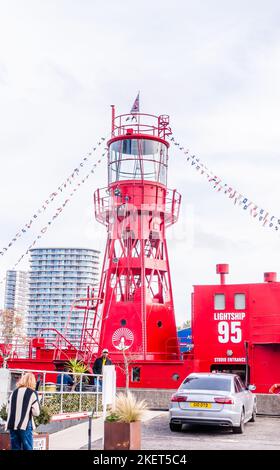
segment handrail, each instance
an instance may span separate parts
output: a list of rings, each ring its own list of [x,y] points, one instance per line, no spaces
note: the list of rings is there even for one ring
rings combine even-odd
[[[78,389],[72,390],[67,390],[62,377],[60,385],[53,382],[50,383],[46,381],[46,377],[52,374],[65,376],[64,375],[70,372],[58,371],[54,371],[34,369],[21,369],[17,368],[8,370],[12,373],[20,373],[22,375],[27,372],[33,372],[37,377],[37,381],[39,376],[43,375],[42,386],[41,384],[42,390],[39,386],[38,394],[42,405],[44,406],[47,400],[53,396],[59,396],[60,398],[59,404],[60,408],[60,413],[63,413],[64,402],[70,394],[78,397],[79,407],[78,412],[82,412],[82,402],[82,396],[96,396],[95,408],[96,414],[101,404],[100,396],[102,393],[101,389],[102,375],[86,373],[82,374],[78,373],[71,373],[71,375],[80,377],[80,379],[77,383]],[[92,389],[83,390],[83,386],[86,386],[85,377],[93,377],[93,381],[96,385],[92,385]],[[55,386],[56,390],[49,390]],[[13,392],[10,388],[9,393]],[[93,413],[91,409],[89,413]],[[69,410],[65,411],[69,413]],[[67,403],[68,407],[69,403]]]

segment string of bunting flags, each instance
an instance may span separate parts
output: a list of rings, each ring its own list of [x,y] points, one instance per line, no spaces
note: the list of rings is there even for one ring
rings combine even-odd
[[[54,222],[61,214],[66,206],[70,201],[73,196],[75,195],[78,190],[88,179],[95,171],[96,167],[102,162],[102,158],[107,154],[107,148],[105,151],[93,166],[89,172],[80,180],[72,190],[69,195],[64,201],[61,206],[57,208],[53,216],[44,225],[38,234],[26,250],[18,259],[12,268],[13,271],[17,267],[24,257],[28,254],[30,249],[32,249],[35,245],[43,236]],[[5,281],[5,276],[0,283],[1,284]]]
[[[106,137],[101,137],[94,147],[83,157],[79,164],[67,178],[64,182],[59,185],[54,192],[50,193],[48,197],[41,205],[26,224],[21,227],[9,242],[6,247],[3,247],[0,251],[0,256],[4,256],[9,249],[30,229],[32,224],[45,212],[50,205],[57,197],[59,195],[65,191],[65,189],[69,187],[77,177],[84,166],[87,164],[91,157],[106,139]]]
[[[195,155],[191,155],[189,149],[187,149],[182,145],[172,136],[167,137],[170,141],[176,147],[185,155],[187,161],[196,171],[205,176],[212,187],[216,192],[221,192],[234,202],[234,204],[246,211],[261,224],[277,231],[280,230],[280,218],[277,217],[259,206],[253,201],[243,194],[238,191],[233,187],[223,182],[221,178],[217,176]]]
[[[214,190],[221,192],[234,202],[234,204],[247,211],[254,218],[263,225],[278,231],[280,228],[280,219],[259,206],[254,202],[231,186],[226,183],[211,170],[194,154],[191,155],[189,149],[187,149],[171,134],[168,138],[172,144],[184,154],[189,165],[202,175],[204,175]],[[3,256],[16,242],[20,238],[30,229],[32,225],[47,209],[54,200],[69,187],[80,174],[81,169],[87,164],[91,157],[106,139],[106,137],[101,137],[95,146],[82,159],[78,165],[62,184],[59,185],[54,192],[50,193],[48,197],[33,215],[28,222],[21,228],[4,248],[0,252],[0,256]],[[12,269],[15,269],[22,260],[35,245],[43,236],[54,222],[60,215],[66,206],[77,191],[88,179],[95,171],[97,165],[101,163],[102,159],[107,153],[106,147],[104,152],[91,169],[71,190],[70,194],[56,210],[54,214],[41,230],[23,254],[17,260]],[[4,277],[0,284],[6,279]]]

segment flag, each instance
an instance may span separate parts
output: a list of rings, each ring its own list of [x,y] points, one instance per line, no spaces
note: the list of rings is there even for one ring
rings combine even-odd
[[[135,100],[131,109],[130,114],[132,114],[140,112],[139,100],[139,96],[140,92],[139,91]]]

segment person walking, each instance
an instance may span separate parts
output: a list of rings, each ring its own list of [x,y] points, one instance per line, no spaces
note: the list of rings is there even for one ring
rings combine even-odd
[[[35,390],[36,386],[36,379],[33,373],[25,373],[16,384],[16,388],[12,393],[8,402],[8,407],[7,428],[10,432],[11,448],[13,450],[33,450],[33,430],[35,429],[34,416],[39,416],[40,410],[38,395]]]

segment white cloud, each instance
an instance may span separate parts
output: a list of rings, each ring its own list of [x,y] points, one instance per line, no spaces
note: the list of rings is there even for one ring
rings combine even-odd
[[[0,152],[1,166],[0,195],[1,245],[4,246],[40,205],[43,200],[63,181],[100,136],[110,132],[110,104],[116,103],[118,112],[128,112],[137,91],[141,89],[141,111],[170,114],[172,127],[178,139],[227,182],[280,217],[278,185],[280,136],[278,127],[280,103],[280,35],[278,24],[280,5],[275,1],[236,1],[232,3],[221,0],[156,1],[144,0],[137,8],[126,0],[121,2],[67,1],[10,0],[1,4],[0,33]],[[192,283],[216,282],[215,266],[217,262],[230,262],[234,282],[262,280],[262,271],[279,269],[279,236],[262,227],[223,196],[212,191],[206,180],[191,169],[177,150],[170,148],[169,186],[183,193],[182,220],[171,230],[175,237],[169,244],[177,319],[180,324],[190,312],[190,296]],[[97,187],[106,185],[105,161],[102,168],[89,180],[42,240],[43,245],[103,246],[106,230],[94,221],[92,194]],[[13,264],[42,225],[38,222],[30,235],[18,242],[2,260],[0,275]],[[24,261],[20,268],[28,267]]]

